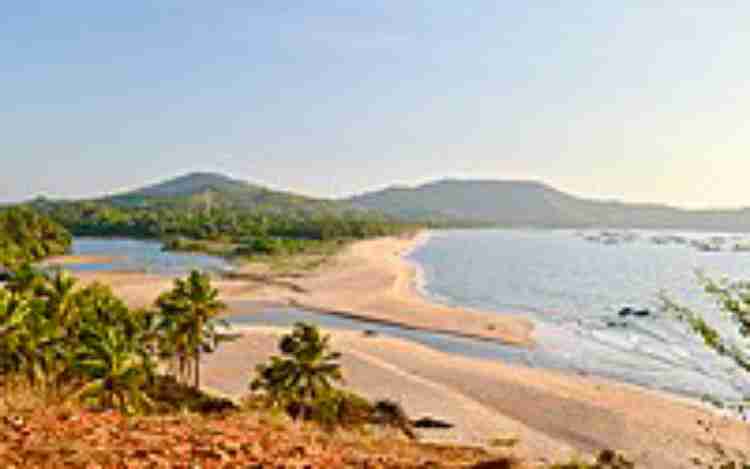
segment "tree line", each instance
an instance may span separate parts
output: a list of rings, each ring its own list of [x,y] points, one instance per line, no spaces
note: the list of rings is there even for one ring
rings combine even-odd
[[[261,247],[269,245],[268,240],[324,241],[344,239],[361,239],[380,236],[396,235],[416,229],[416,225],[404,223],[376,213],[360,211],[302,210],[291,210],[279,211],[259,209],[216,206],[209,209],[169,203],[153,204],[146,206],[122,206],[105,201],[50,203],[36,204],[36,208],[77,236],[119,236],[168,240],[183,238],[187,239],[238,244],[250,249],[254,243]],[[294,243],[284,243],[294,248]],[[257,244],[257,239],[265,242]]]

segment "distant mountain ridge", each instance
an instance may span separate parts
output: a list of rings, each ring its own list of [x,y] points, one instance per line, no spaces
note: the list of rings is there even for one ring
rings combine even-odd
[[[633,204],[624,202],[594,200],[570,195],[541,182],[504,180],[467,180],[445,179],[414,187],[396,186],[343,199],[330,199],[310,197],[290,192],[276,190],[216,173],[194,172],[135,190],[94,199],[114,206],[147,208],[154,207],[189,208],[210,206],[241,210],[259,210],[280,213],[308,212],[375,212],[405,221],[431,224],[437,226],[484,226],[552,228],[636,228],[750,232],[750,209],[716,210],[690,210],[655,204]],[[40,199],[31,204],[42,207],[50,201]]]
[[[455,180],[448,179],[433,182],[412,188],[402,187],[393,187],[356,196],[348,199],[354,206],[380,211],[392,216],[412,220],[513,227],[566,228],[590,228],[600,227],[656,229],[685,229],[727,231],[750,231],[750,209],[722,210],[689,210],[655,204],[630,204],[625,202],[592,200],[570,195],[539,182],[527,181],[480,180]]]

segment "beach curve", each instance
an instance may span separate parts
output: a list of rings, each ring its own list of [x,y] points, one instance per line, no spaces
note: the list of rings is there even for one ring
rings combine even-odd
[[[412,235],[383,237],[359,241],[349,244],[328,262],[314,271],[271,278],[243,275],[243,267],[235,278],[217,278],[213,284],[219,289],[222,299],[230,305],[229,314],[245,314],[254,312],[248,303],[257,305],[255,311],[272,307],[292,307],[406,328],[499,342],[504,344],[528,347],[533,346],[533,323],[527,318],[442,305],[423,295],[418,286],[419,267],[405,257],[430,238],[427,230]],[[170,288],[173,277],[139,272],[77,272],[84,284],[99,282],[108,285],[132,307],[149,307],[162,292]]]

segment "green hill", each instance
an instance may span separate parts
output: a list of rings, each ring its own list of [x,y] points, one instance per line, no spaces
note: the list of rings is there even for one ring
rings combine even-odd
[[[116,236],[170,239],[179,238],[247,245],[272,239],[299,240],[324,240],[361,238],[401,232],[409,227],[379,212],[357,207],[346,201],[313,198],[283,191],[277,191],[217,174],[203,173],[192,173],[136,190],[91,200],[69,201],[54,201],[36,198],[30,205],[60,223],[77,236]],[[284,250],[299,249],[298,243],[290,243]],[[277,251],[276,247],[262,243],[265,250]]]
[[[442,180],[413,188],[395,187],[354,197],[348,200],[354,205],[366,209],[379,211],[389,215],[413,221],[522,227],[577,228],[595,227],[710,230],[723,231],[750,231],[750,209],[726,210],[688,210],[654,204],[631,204],[615,201],[601,201],[575,197],[538,182],[521,181],[465,180]]]
[[[289,192],[271,190],[264,187],[218,174],[210,173],[191,173],[126,193],[109,196],[99,200],[99,202],[108,202],[118,206],[159,206],[198,207],[250,210],[263,210],[273,212],[298,211],[318,211],[322,210],[338,212],[355,209],[351,205],[345,202],[312,198]]]

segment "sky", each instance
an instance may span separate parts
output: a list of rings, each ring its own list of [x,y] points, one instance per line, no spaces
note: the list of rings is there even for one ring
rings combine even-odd
[[[215,171],[266,185],[316,196],[343,196],[395,184],[416,184],[441,178],[532,179],[580,196],[693,207],[750,206],[750,27],[750,2],[671,0],[589,1],[303,0],[165,0],[116,2],[23,0],[3,3],[0,29],[0,201],[15,201],[41,194],[58,197],[90,196],[136,187],[190,171]]]

